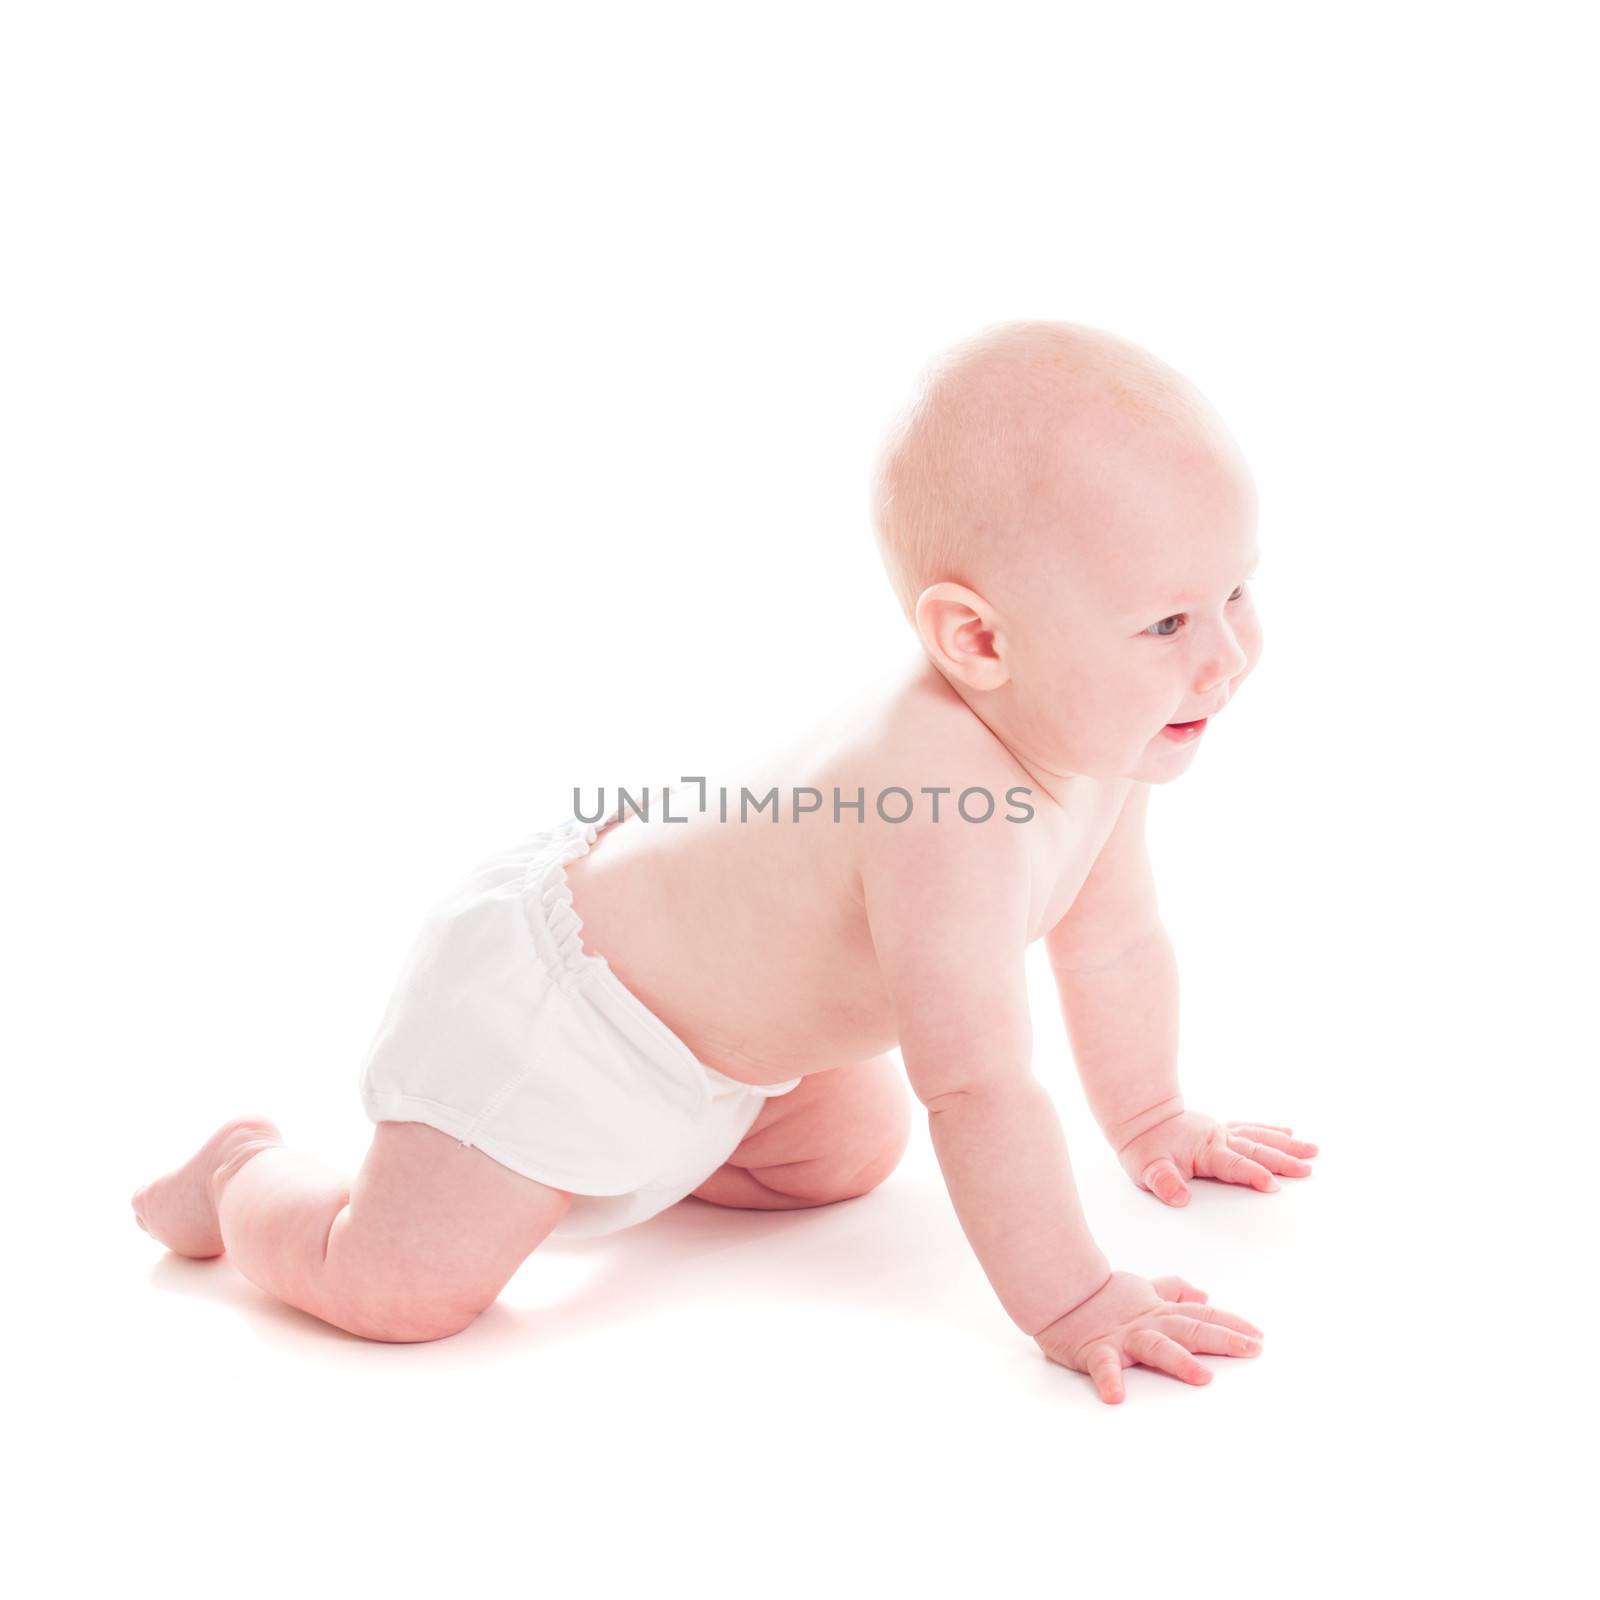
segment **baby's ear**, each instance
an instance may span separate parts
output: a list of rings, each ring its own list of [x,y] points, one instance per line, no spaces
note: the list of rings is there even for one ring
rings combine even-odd
[[[917,599],[915,617],[918,633],[936,667],[971,688],[980,691],[999,689],[1010,679],[997,615],[983,596],[958,584],[942,582],[926,588]]]

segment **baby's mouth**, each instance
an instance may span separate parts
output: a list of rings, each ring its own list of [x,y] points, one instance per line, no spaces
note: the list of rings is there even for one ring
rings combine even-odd
[[[1185,742],[1197,737],[1204,731],[1208,719],[1203,718],[1193,721],[1167,724],[1162,730],[1161,736],[1180,743]]]

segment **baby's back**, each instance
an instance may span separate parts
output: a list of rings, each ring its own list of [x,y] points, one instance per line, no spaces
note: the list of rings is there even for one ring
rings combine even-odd
[[[1096,787],[1094,803],[1068,818],[1039,793],[1007,801],[1008,791],[1028,788],[1028,776],[932,669],[917,672],[848,722],[732,781],[707,780],[703,810],[699,785],[673,785],[670,813],[687,821],[663,822],[661,789],[652,790],[648,822],[631,815],[602,831],[590,852],[567,867],[585,950],[604,956],[617,977],[706,1063],[738,1079],[766,1084],[867,1059],[895,1046],[896,1023],[875,953],[862,892],[861,851],[869,829],[889,827],[908,803],[898,793],[876,800],[892,787],[907,791],[923,816],[935,802],[922,787],[947,787],[938,814],[954,831],[975,827],[956,813],[957,795],[974,786],[994,796],[993,826],[1023,828],[1034,882],[1034,938],[1063,915],[1112,825],[1127,786]],[[1026,824],[1002,821],[1031,807],[1035,814]],[[979,815],[986,801],[973,795],[968,811]]]

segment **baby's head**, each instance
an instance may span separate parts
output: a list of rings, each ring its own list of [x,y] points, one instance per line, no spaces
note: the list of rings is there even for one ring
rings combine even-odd
[[[880,450],[873,479],[872,518],[891,581],[933,664],[1016,755],[1037,772],[1166,782],[1187,768],[1198,740],[1165,730],[1218,712],[1257,662],[1262,634],[1245,582],[1256,565],[1256,496],[1248,468],[1225,426],[1193,385],[1138,347],[1094,328],[1034,320],[993,326],[936,357]]]

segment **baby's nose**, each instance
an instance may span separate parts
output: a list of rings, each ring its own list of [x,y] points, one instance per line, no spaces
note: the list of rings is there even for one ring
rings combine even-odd
[[[1248,658],[1231,631],[1224,628],[1217,648],[1207,660],[1198,677],[1196,686],[1199,693],[1206,693],[1237,675],[1247,664]]]

